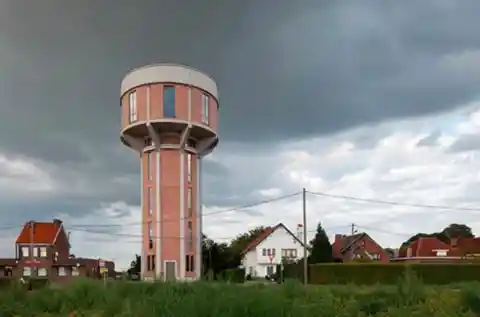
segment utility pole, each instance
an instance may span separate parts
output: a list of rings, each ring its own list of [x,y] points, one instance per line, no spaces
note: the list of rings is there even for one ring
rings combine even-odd
[[[353,222],[351,225],[351,235],[354,235],[355,233],[355,225]]]
[[[303,209],[303,237],[304,257],[304,262],[303,260],[304,268],[304,284],[307,285],[308,283],[308,265],[307,261],[308,253],[307,255],[308,250],[307,245],[307,219],[306,198],[306,190],[304,187],[302,191]]]

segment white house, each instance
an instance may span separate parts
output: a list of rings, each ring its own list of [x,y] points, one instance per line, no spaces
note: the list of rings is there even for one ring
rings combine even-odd
[[[242,264],[245,269],[245,275],[249,274],[253,277],[264,277],[272,274],[276,272],[276,265],[281,264],[284,257],[290,260],[298,260],[303,258],[304,253],[303,242],[284,225],[281,223],[273,227],[269,227],[256,239],[251,243],[247,247],[242,253]]]

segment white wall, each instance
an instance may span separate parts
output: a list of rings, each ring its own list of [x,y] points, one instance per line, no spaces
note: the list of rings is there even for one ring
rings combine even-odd
[[[244,255],[244,257],[242,261],[242,263],[245,269],[245,275],[249,275],[251,270],[252,272],[252,276],[258,276],[257,267],[257,257],[256,250],[252,249]]]
[[[267,275],[267,268],[272,265],[274,273],[277,264],[281,264],[282,258],[282,249],[297,249],[297,260],[303,258],[304,250],[302,245],[297,241],[294,242],[294,239],[291,234],[282,227],[280,227],[262,242],[254,249],[245,254],[242,265],[244,265],[246,274],[250,274],[250,268],[253,268],[253,276],[260,277]],[[270,265],[269,255],[263,256],[262,251],[264,249],[271,249],[275,248],[275,255]]]

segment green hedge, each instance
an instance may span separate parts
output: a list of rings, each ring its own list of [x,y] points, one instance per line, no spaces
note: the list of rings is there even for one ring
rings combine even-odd
[[[236,283],[244,283],[245,281],[245,269],[239,268],[235,268],[233,269],[227,269],[220,272],[219,275],[220,280],[225,281]]]
[[[371,284],[395,284],[402,276],[409,275],[414,275],[425,284],[446,284],[469,281],[480,281],[480,264],[374,264],[349,264],[333,263],[331,264],[317,264],[309,266],[309,284],[347,284],[349,283],[366,285]],[[298,278],[300,270],[298,267],[290,267],[284,269],[284,278]]]

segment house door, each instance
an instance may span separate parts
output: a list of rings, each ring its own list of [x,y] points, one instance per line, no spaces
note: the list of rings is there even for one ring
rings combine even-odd
[[[267,275],[269,276],[273,275],[274,271],[274,267],[272,266],[267,266]]]
[[[167,281],[175,281],[176,279],[176,262],[174,261],[165,261],[166,280]]]

